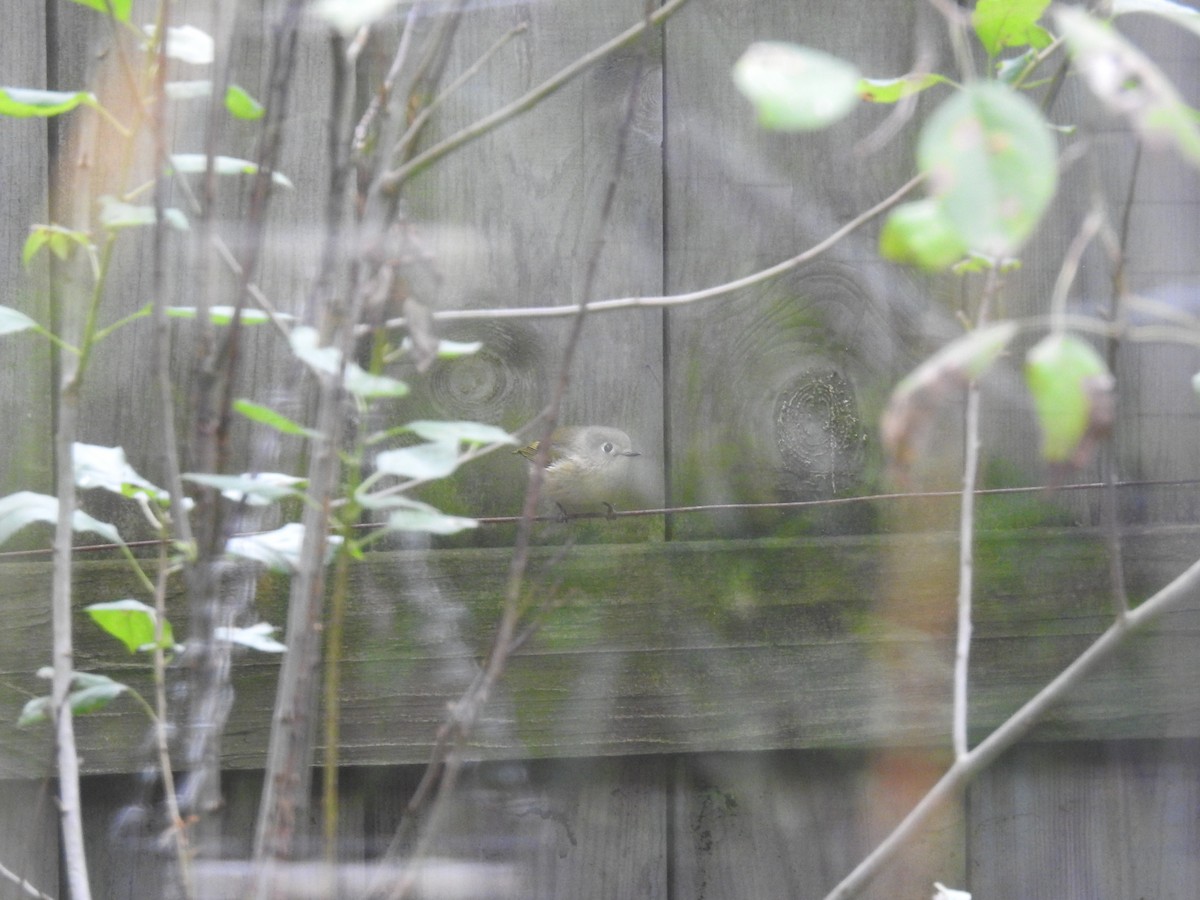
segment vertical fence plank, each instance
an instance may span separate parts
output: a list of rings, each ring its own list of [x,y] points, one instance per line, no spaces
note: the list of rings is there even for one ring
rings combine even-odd
[[[860,861],[900,818],[936,774],[939,754],[919,753],[899,754],[882,766],[864,754],[841,755],[828,753],[772,754],[710,754],[679,758],[674,797],[672,896],[701,898],[820,897],[831,889]],[[951,810],[893,863],[883,879],[869,888],[866,897],[917,897],[931,893],[933,880],[960,884],[964,862],[962,836],[957,814]]]
[[[12,875],[48,896],[59,896],[58,867],[58,817],[53,783],[48,779],[43,781],[21,780],[0,780],[0,853],[0,862]],[[0,900],[16,900],[30,895],[7,878],[0,878]]]
[[[653,34],[647,42],[632,44],[578,77],[536,107],[447,157],[407,186],[411,225],[429,248],[428,269],[413,287],[414,296],[435,309],[551,306],[632,294],[657,294],[661,289],[661,45]],[[422,142],[426,147],[526,93],[586,52],[639,21],[644,5],[633,1],[599,4],[573,0],[554,4],[505,5],[468,12],[462,21],[446,69],[446,82],[480,58],[489,46],[512,28],[526,28],[495,55],[482,73],[447,99]],[[442,328],[445,336],[484,341],[484,350],[469,359],[435,365],[427,379],[420,379],[406,413],[497,422],[511,429],[524,424],[548,402],[558,377],[571,320],[499,319]],[[609,424],[626,430],[644,455],[637,465],[645,477],[636,501],[657,504],[661,497],[655,472],[661,467],[661,315],[651,309],[590,316],[574,359],[560,421],[565,424]],[[449,508],[470,513],[516,514],[526,485],[526,464],[506,452],[472,465],[429,496]],[[627,102],[636,79],[639,89],[611,215],[603,224],[600,215],[611,180]],[[661,523],[605,523],[600,533],[606,541],[661,533]],[[598,259],[594,281],[587,285],[587,270]]]
[[[929,306],[923,281],[878,261],[871,226],[789,274],[719,299],[669,311],[669,423],[673,503],[816,499],[845,494],[866,485],[879,465],[874,426],[884,393],[914,358],[909,344]],[[910,70],[924,19],[911,3],[872,4],[869,12],[823,1],[804,5],[741,3],[688,7],[667,28],[667,78],[666,173],[669,292],[694,290],[736,279],[799,254],[896,189],[912,175],[909,151],[897,140],[865,156],[866,141],[885,118],[885,110],[863,107],[825,131],[785,134],[759,128],[749,102],[734,89],[732,65],[755,39],[795,40],[855,62],[865,74],[884,76]],[[776,514],[729,513],[707,520],[692,516],[677,522],[680,536],[784,529]],[[840,511],[818,522],[824,529],[862,528]]]
[[[31,225],[48,222],[47,168],[47,125],[44,119],[0,118],[0,181],[5,187],[5,213],[0,218],[0,286],[4,289],[0,303],[24,313],[45,326],[50,323],[47,271],[49,251],[45,249],[28,268],[22,266],[21,251]],[[54,425],[45,398],[49,396],[51,376],[51,346],[42,338],[27,332],[0,336],[0,421],[4,422],[5,460],[0,469],[0,497],[20,489],[47,491],[52,485],[51,437]],[[6,20],[5,50],[0,56],[0,85],[31,88],[47,88],[45,10],[42,4],[26,4]]]
[[[1200,879],[1200,818],[1200,755],[1195,741],[1139,741],[1096,744],[1026,745],[1013,750],[983,775],[969,791],[968,824],[971,884],[979,891],[1000,889],[1012,897],[1189,897]]]

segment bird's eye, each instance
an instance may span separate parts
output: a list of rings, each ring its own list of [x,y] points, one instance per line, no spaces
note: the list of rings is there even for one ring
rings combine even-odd
[[[614,451],[614,445],[610,442],[605,442],[602,446],[603,453],[610,454]]]

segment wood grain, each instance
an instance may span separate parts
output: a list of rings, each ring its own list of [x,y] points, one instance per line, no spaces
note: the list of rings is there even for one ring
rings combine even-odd
[[[530,111],[452,155],[407,187],[413,227],[428,250],[427,272],[413,272],[413,294],[433,309],[545,306],[613,296],[662,292],[661,170],[661,44],[653,35],[605,60]],[[520,24],[528,28],[495,56],[483,73],[447,99],[424,141],[431,142],[469,124],[533,88],[580,55],[638,22],[644,6],[634,0],[602,4],[572,0],[555,4],[505,5],[473,12],[462,21],[447,66],[446,81],[471,64],[500,36]],[[448,337],[483,341],[484,349],[473,358],[436,365],[427,379],[414,379],[414,396],[395,411],[403,416],[477,419],[516,429],[545,407],[557,383],[571,320],[502,320],[443,329]],[[627,431],[641,452],[639,495],[646,504],[661,501],[661,314],[651,309],[590,318],[574,357],[560,421],[564,424],[609,424]],[[473,514],[519,513],[527,478],[524,462],[506,453],[472,465],[427,493],[441,507]],[[620,174],[614,170],[625,112],[636,79],[637,97]],[[603,540],[638,540],[650,537],[644,520],[608,530]],[[610,217],[602,222],[601,213],[612,178],[618,179]],[[590,289],[586,273],[594,258],[599,263]],[[482,533],[469,536],[474,543],[488,538]]]
[[[827,753],[700,754],[676,758],[674,842],[677,854],[673,886],[676,895],[701,898],[822,897],[874,846],[936,776],[945,762],[941,753],[905,751],[903,765],[898,758],[872,760],[869,754]],[[964,867],[964,843],[960,817],[952,810],[910,847],[866,897],[924,896],[935,879],[958,884]]]
[[[1195,812],[1200,801],[1200,777],[1196,742],[1136,741],[1097,745],[1073,743],[1020,747],[1003,756],[970,790],[968,819],[972,884],[1001,884],[1014,896],[1058,896],[1187,897],[1200,877],[1200,833]]]
[[[52,319],[48,290],[49,250],[44,250],[29,268],[22,265],[21,252],[32,225],[49,222],[47,125],[45,120],[4,118],[0,120],[0,183],[5,184],[5,213],[0,218],[0,302],[49,327]],[[0,337],[0,421],[4,422],[5,462],[0,467],[0,497],[21,489],[47,491],[52,483],[52,460],[46,449],[50,446],[53,427],[50,410],[43,400],[51,393],[51,345],[44,339],[27,332]],[[45,10],[40,4],[16,15],[6,25],[5,53],[0,54],[0,85],[46,89]]]
[[[920,577],[935,559],[954,557],[948,537],[912,537],[594,546],[576,547],[557,565],[553,547],[535,552],[530,597],[553,591],[559,602],[534,640],[515,659],[476,733],[472,753],[480,758],[523,758],[733,749],[939,746],[947,740],[954,584],[947,576]],[[350,765],[417,762],[424,760],[446,707],[469,683],[494,631],[509,553],[483,549],[376,554],[355,571],[346,630],[341,757]],[[1100,539],[1068,531],[997,536],[979,543],[971,727],[980,736],[1030,697],[1106,627],[1111,613]],[[1138,637],[1038,727],[1040,738],[1183,737],[1200,733],[1190,686],[1200,674],[1192,649],[1198,608],[1187,605]],[[45,662],[47,568],[32,563],[6,566],[0,681],[10,722],[26,698],[45,690],[32,673]],[[272,656],[240,655],[233,677],[237,697],[224,743],[225,765],[234,768],[261,766],[278,664]],[[78,722],[84,772],[138,769],[146,722],[133,705],[123,700]],[[1142,598],[1183,570],[1196,556],[1194,530],[1153,529],[1129,534],[1126,549],[1131,593]],[[76,665],[146,687],[145,663],[81,620]],[[3,728],[0,764],[3,775],[46,775],[47,732]],[[119,564],[95,563],[79,568],[80,604],[127,595],[133,587]],[[261,581],[255,616],[281,623],[286,583],[272,576]],[[906,586],[906,597],[876,602],[884,578]]]

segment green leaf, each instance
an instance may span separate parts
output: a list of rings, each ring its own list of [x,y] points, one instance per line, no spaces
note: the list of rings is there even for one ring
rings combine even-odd
[[[900,263],[916,265],[927,270],[942,270],[962,259],[967,249],[956,231],[943,215],[940,205],[930,198],[896,206],[888,216],[880,235],[880,254],[886,258]]]
[[[10,307],[0,306],[0,335],[15,333],[27,330],[40,330],[40,327],[36,321],[23,313]]]
[[[52,117],[68,112],[83,104],[95,104],[95,96],[88,92],[66,92],[10,87],[0,88],[0,115],[17,118]]]
[[[16,532],[31,524],[40,522],[54,526],[57,521],[59,505],[57,497],[26,491],[22,491],[0,498],[0,545],[4,544]],[[93,532],[110,541],[119,544],[124,543],[115,527],[96,519],[77,509],[72,515],[72,527],[75,532]]]
[[[234,400],[232,405],[233,409],[253,422],[265,425],[283,434],[295,435],[307,437],[314,437],[318,435],[318,431],[306,427],[270,408],[244,399]]]
[[[67,700],[73,714],[80,715],[95,711],[104,707],[121,694],[129,690],[128,686],[104,676],[78,672],[72,674],[72,683],[78,686],[68,694]],[[25,727],[48,719],[52,700],[49,695],[30,699],[24,706],[17,723],[18,727]]]
[[[232,84],[227,88],[225,99],[225,106],[233,117],[243,120],[257,120],[263,117],[265,111],[262,105],[240,86]]]
[[[1095,95],[1114,113],[1125,116],[1150,145],[1172,145],[1194,165],[1200,165],[1200,132],[1195,113],[1184,101],[1166,76],[1148,57],[1118,34],[1109,24],[1095,19],[1078,8],[1062,7],[1055,13],[1055,19],[1077,64]]]
[[[923,75],[907,75],[896,78],[882,79],[862,78],[858,86],[858,93],[861,99],[875,103],[894,103],[904,98],[920,92],[934,85],[949,82],[944,76],[934,73],[927,73]]]
[[[1088,342],[1073,334],[1055,333],[1049,335],[1028,351],[1025,369],[1026,382],[1032,396],[1042,435],[1042,457],[1051,463],[1068,463],[1077,467],[1085,462],[1096,439],[1106,435],[1111,427],[1113,416],[1113,379],[1103,359]]]
[[[858,102],[861,76],[854,65],[820,51],[783,42],[759,42],[751,45],[735,65],[733,75],[736,86],[755,105],[761,126],[773,129],[795,131],[823,128],[845,116]]]
[[[421,420],[408,423],[405,429],[428,441],[454,443],[462,443],[479,446],[493,444],[503,444],[516,445],[518,441],[502,429],[487,424],[464,421],[432,421]]]
[[[424,480],[441,478],[449,475],[457,469],[460,459],[456,443],[437,441],[386,451],[377,455],[375,461],[377,471],[405,478]]]
[[[68,257],[71,246],[75,245],[87,248],[92,247],[89,235],[85,232],[70,229],[56,225],[36,225],[31,227],[31,233],[24,246],[22,256],[23,264],[27,266],[42,247],[48,245],[57,258],[65,261]]]
[[[104,631],[122,642],[131,653],[155,648],[155,629],[157,614],[154,608],[134,599],[119,600],[88,605],[84,609]],[[175,646],[172,630],[169,621],[163,620],[161,644],[157,645],[169,650]]]
[[[128,227],[151,226],[156,224],[155,208],[151,206],[137,206],[128,204],[106,195],[98,198],[101,206],[100,217],[101,224],[110,229],[116,229]],[[189,224],[184,212],[176,207],[163,208],[163,220],[169,225],[179,231],[189,231]]]
[[[124,22],[129,20],[132,6],[132,0],[73,0],[73,2],[111,16],[116,20]]]
[[[1030,46],[1041,49],[1049,45],[1053,39],[1037,22],[1049,4],[1049,0],[979,0],[971,17],[971,22],[977,36],[990,57],[996,57],[1004,48]]]
[[[76,443],[73,446],[73,461],[76,485],[83,490],[99,488],[124,497],[134,497],[139,494],[144,494],[161,503],[169,502],[169,493],[145,479],[128,464],[122,448]]]
[[[258,165],[248,160],[225,156],[213,156],[213,168],[215,173],[221,175],[256,174],[259,169]],[[176,172],[186,174],[201,174],[206,171],[207,157],[203,154],[173,154],[170,160]],[[293,188],[293,183],[281,173],[273,172],[271,177],[274,182],[284,187]]]
[[[1042,115],[1031,102],[1005,85],[992,82],[971,84],[936,110],[923,128],[918,147],[919,167],[930,176],[931,188],[945,218],[968,248],[992,256],[1005,256],[1016,250],[1033,231],[1057,188],[1056,143]]]

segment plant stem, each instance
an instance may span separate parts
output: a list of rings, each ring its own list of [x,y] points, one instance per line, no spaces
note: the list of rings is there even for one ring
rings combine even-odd
[[[73,641],[71,617],[73,516],[76,498],[73,459],[73,446],[78,424],[78,361],[64,356],[63,382],[59,394],[58,420],[55,437],[57,494],[59,504],[55,535],[52,587],[53,659],[52,708],[55,725],[63,856],[67,882],[72,900],[91,900],[83,833],[78,761],[71,708],[67,700],[73,673]]]
[[[975,506],[980,446],[980,392],[978,384],[973,381],[967,387],[965,421],[964,472],[960,498],[959,561],[959,588],[957,600],[958,616],[954,676],[952,743],[955,759],[963,758],[968,752],[968,711],[969,664],[972,633],[972,599],[973,595]]]
[[[183,895],[186,900],[195,896],[187,829],[181,815],[170,756],[167,726],[168,712],[166,685],[166,664],[163,642],[164,624],[167,620],[166,611],[166,597],[169,562],[167,553],[166,528],[159,546],[158,571],[154,594],[156,615],[153,661],[156,713],[154,720],[154,729],[165,800],[172,827],[172,832]]]

